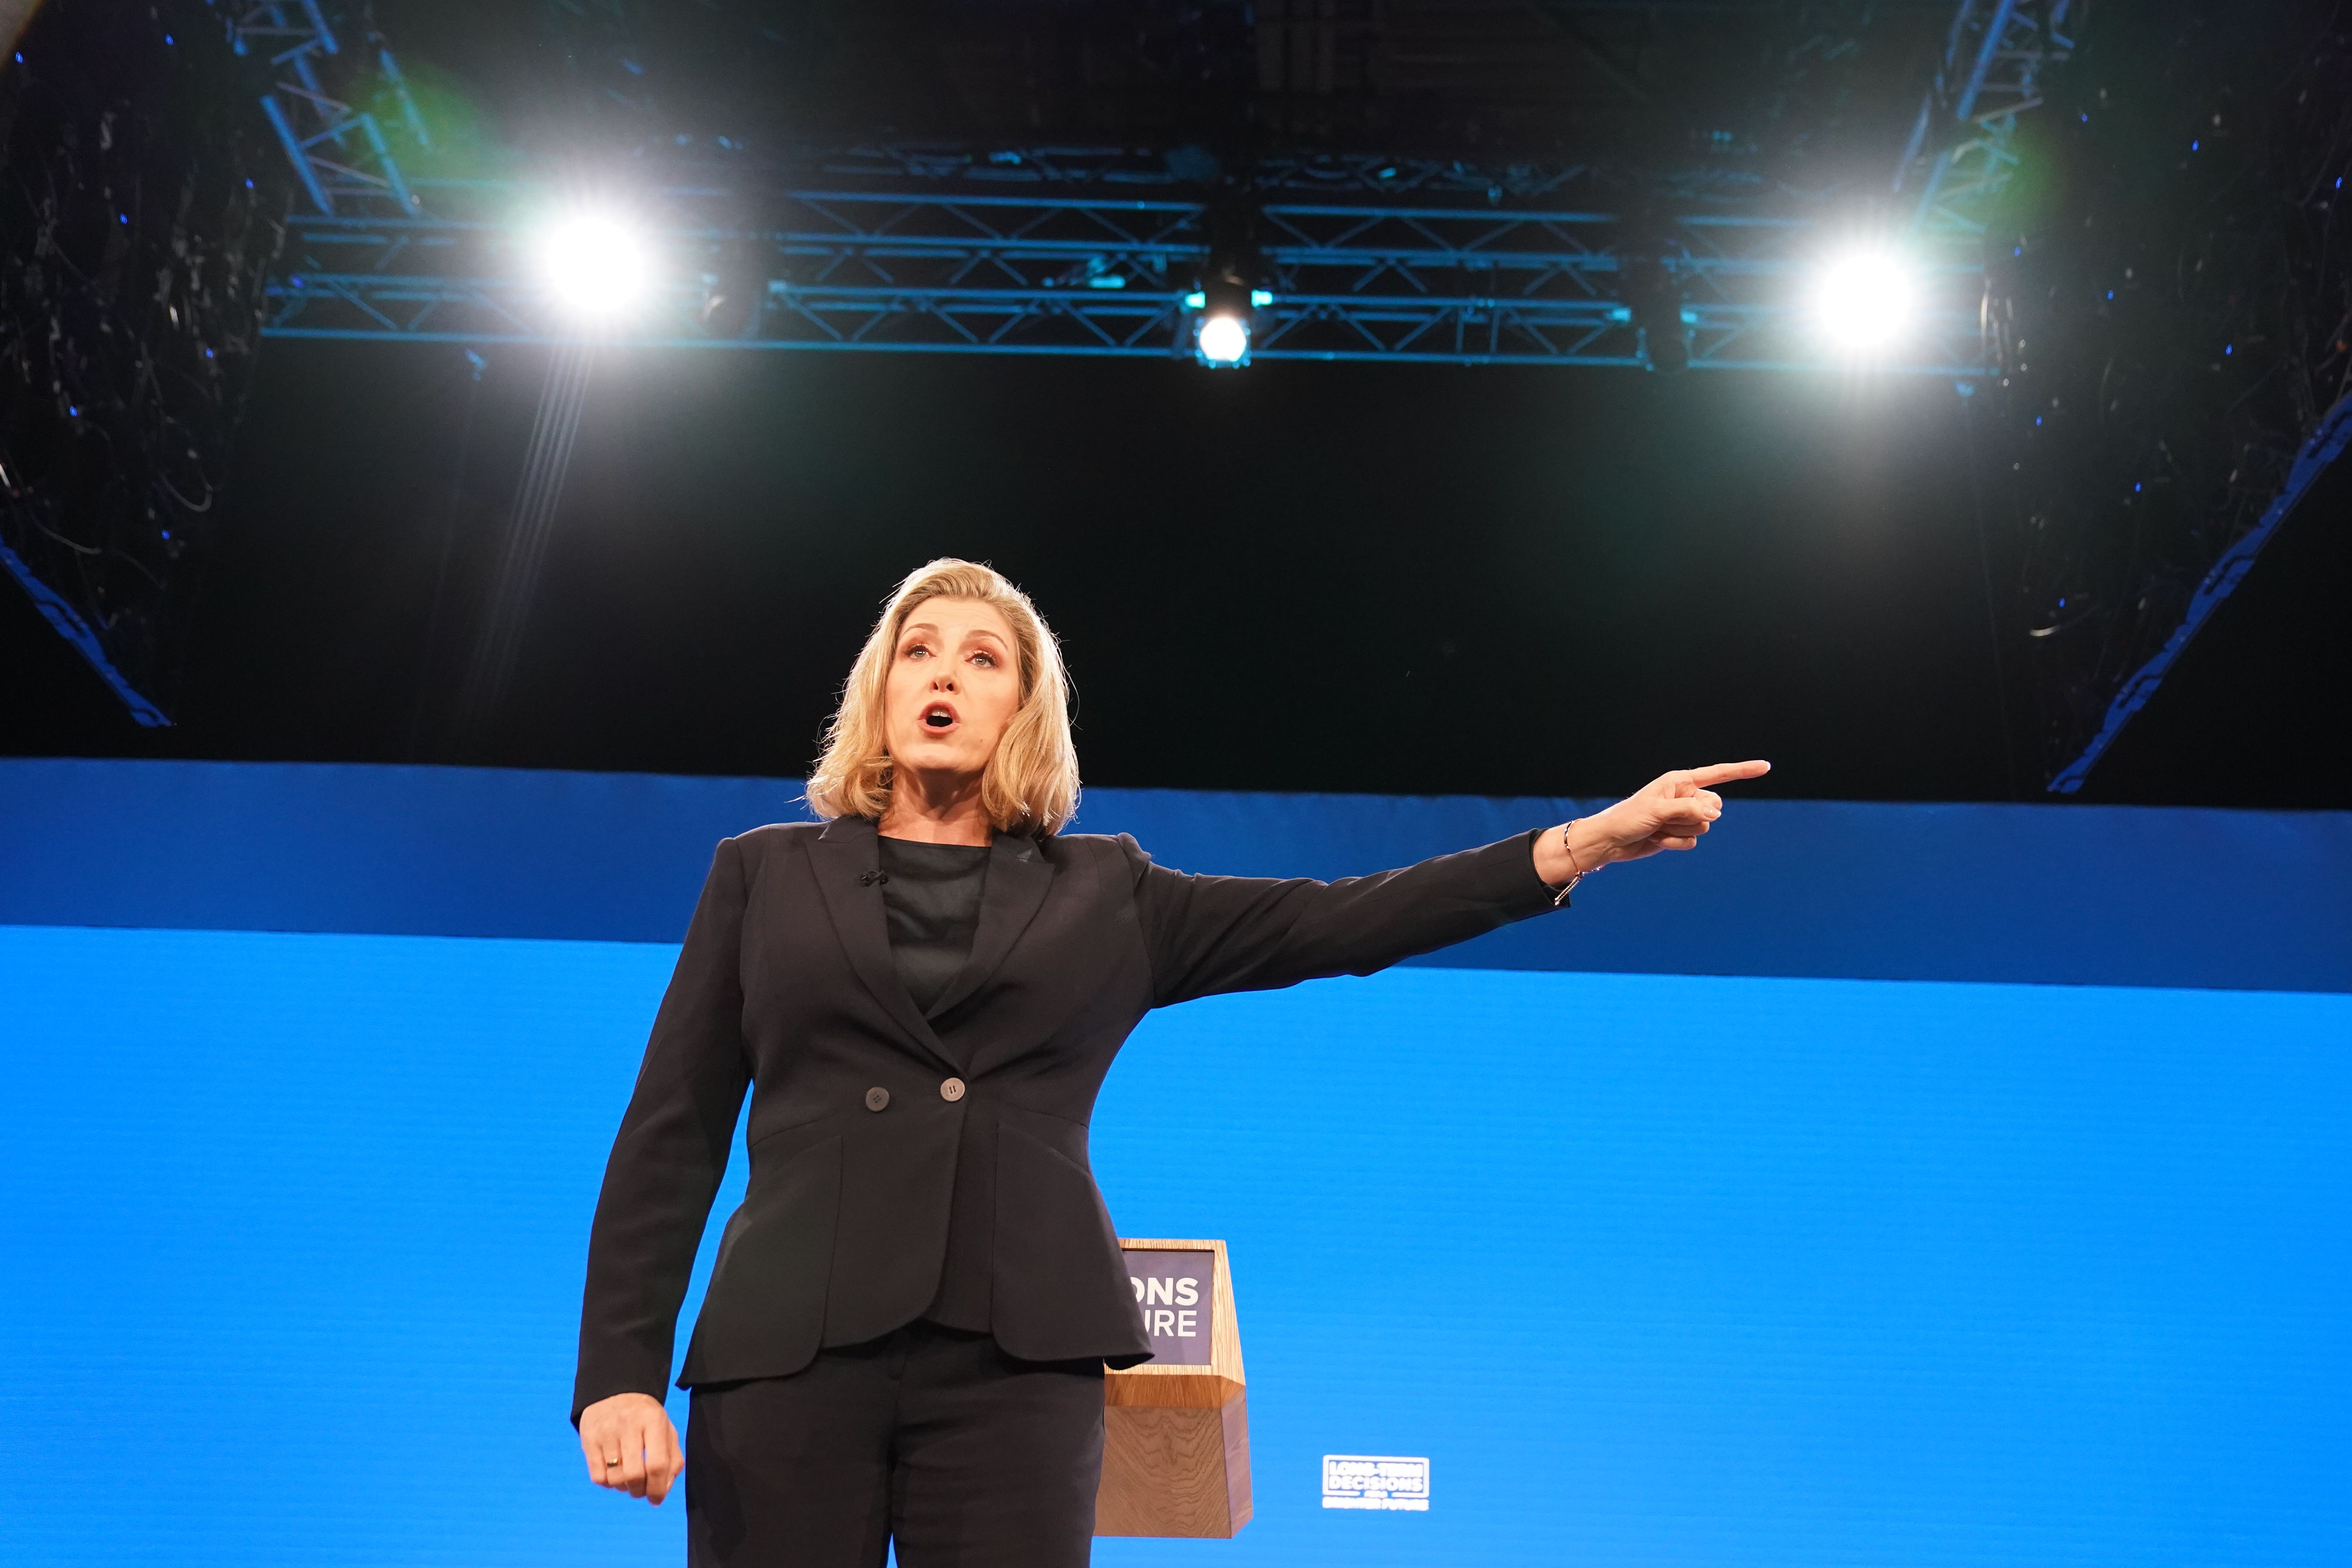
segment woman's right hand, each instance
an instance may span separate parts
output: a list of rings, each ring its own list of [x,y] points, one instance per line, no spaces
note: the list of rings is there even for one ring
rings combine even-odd
[[[625,1393],[597,1401],[583,1409],[578,1431],[592,1482],[660,1504],[685,1467],[676,1430],[660,1401],[642,1393]]]

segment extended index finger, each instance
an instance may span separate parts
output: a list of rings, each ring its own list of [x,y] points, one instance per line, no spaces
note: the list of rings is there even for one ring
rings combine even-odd
[[[1769,772],[1771,764],[1763,759],[1746,762],[1713,764],[1691,770],[1691,777],[1696,784],[1704,788],[1724,783],[1758,777]]]

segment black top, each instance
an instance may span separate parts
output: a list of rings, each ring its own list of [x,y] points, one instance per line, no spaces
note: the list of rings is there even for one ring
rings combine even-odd
[[[881,837],[878,843],[889,943],[898,977],[926,1017],[966,964],[978,924],[990,853],[990,847],[936,844]]]

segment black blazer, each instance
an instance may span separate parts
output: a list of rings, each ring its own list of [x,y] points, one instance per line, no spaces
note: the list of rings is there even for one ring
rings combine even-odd
[[[748,1195],[727,1224],[680,1386],[793,1373],[820,1349],[878,1337],[923,1315],[939,1290],[954,1226],[959,1253],[982,1247],[990,1332],[1015,1357],[1134,1364],[1150,1354],[1112,1227],[1088,1167],[1087,1124],[1099,1086],[1126,1037],[1150,1008],[1217,993],[1286,986],[1315,976],[1370,973],[1551,907],[1526,836],[1375,876],[1333,881],[1190,876],[1156,866],[1129,836],[996,837],[970,962],[927,1018],[898,983],[888,943],[872,821],[760,827],[719,845],[610,1158],[592,1231],[573,1412],[619,1392],[665,1393],[677,1313],[748,1085]]]

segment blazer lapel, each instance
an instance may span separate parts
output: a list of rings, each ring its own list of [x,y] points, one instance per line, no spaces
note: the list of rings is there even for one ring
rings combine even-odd
[[[945,1048],[900,982],[890,950],[886,911],[879,886],[879,854],[875,824],[863,818],[844,817],[828,824],[811,848],[810,861],[830,917],[852,966],[870,992],[918,1046],[952,1070],[963,1070]],[[992,881],[997,866],[992,858],[989,871]]]
[[[1025,835],[999,834],[992,840],[978,926],[966,964],[931,1009],[931,1016],[940,1017],[968,998],[999,968],[1036,914],[1053,881],[1054,871],[1033,838]]]

